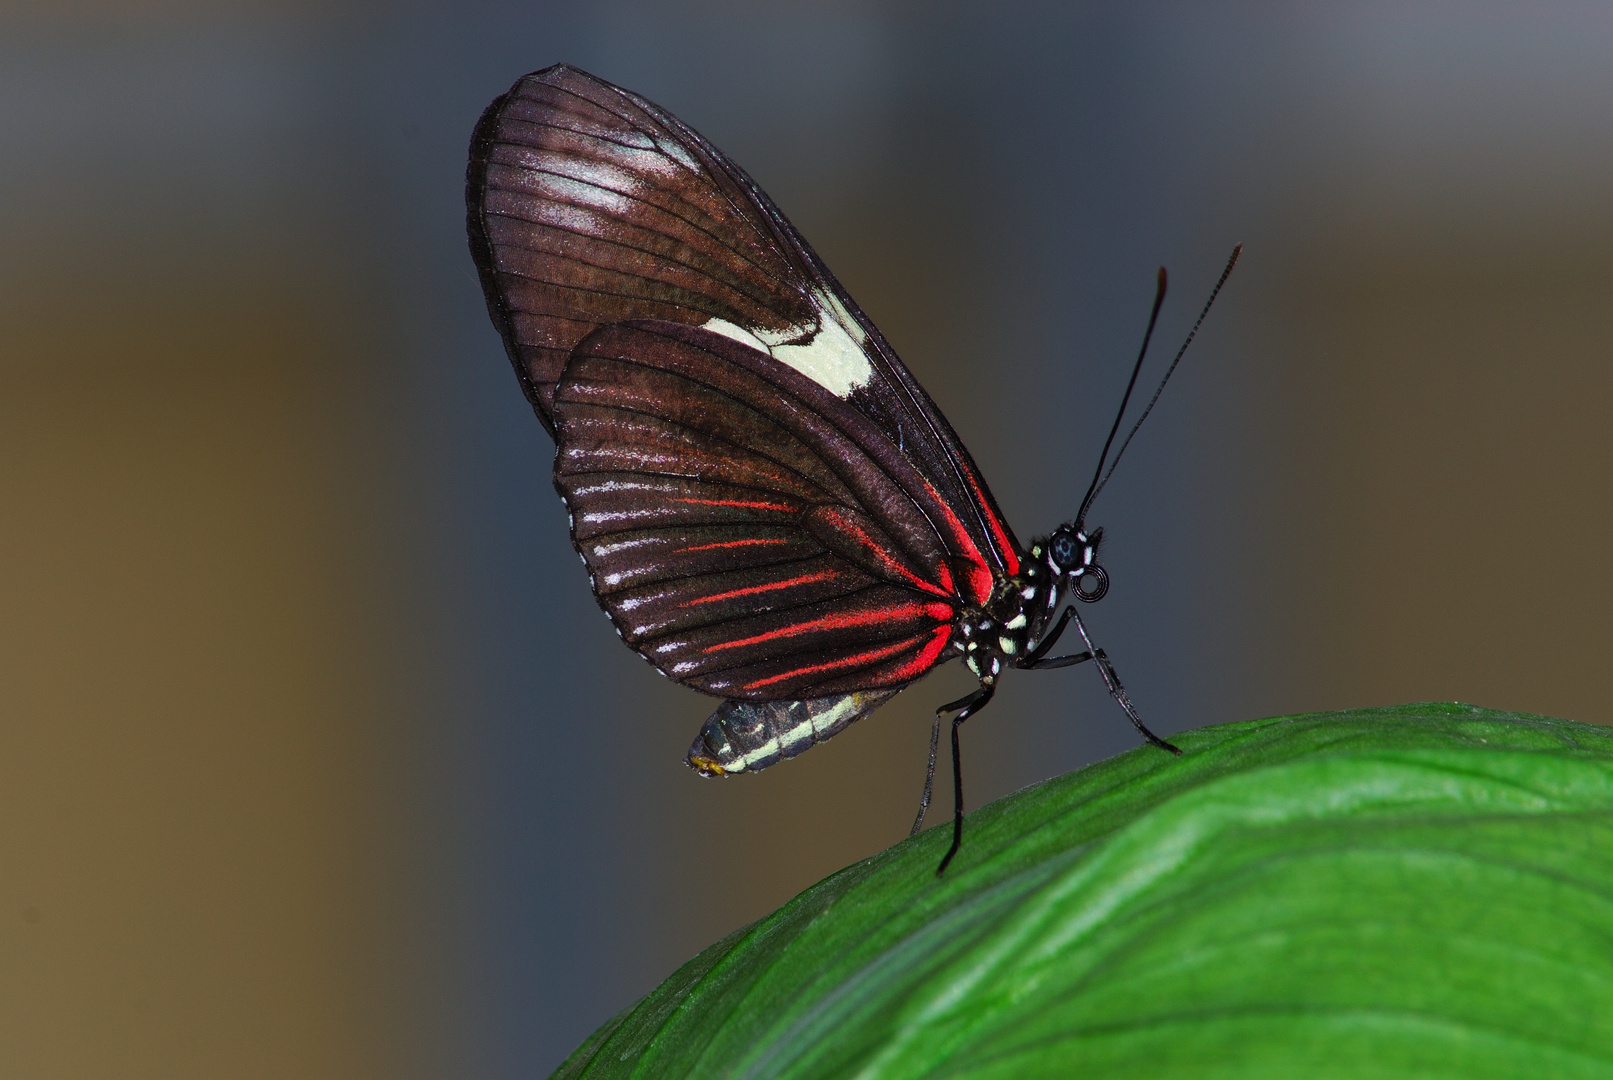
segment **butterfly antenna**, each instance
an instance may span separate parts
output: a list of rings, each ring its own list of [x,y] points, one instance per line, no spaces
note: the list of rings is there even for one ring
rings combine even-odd
[[[1167,272],[1162,266],[1158,271],[1156,293],[1142,344],[1119,409],[1107,438],[1091,483],[1082,501],[1075,519],[1078,529],[1084,521],[1087,510],[1101,488],[1100,478],[1106,480],[1104,465],[1126,411],[1127,405],[1140,373],[1167,290]]]
[[[1077,517],[1078,522],[1083,521],[1086,510],[1109,480],[1130,442],[1159,399],[1168,381],[1176,369],[1241,255],[1242,247],[1240,242],[1233,250],[1217,282],[1196,320],[1144,410],[1132,427],[1100,482],[1096,479],[1081,507],[1081,512]],[[1155,311],[1157,316],[1159,301],[1163,294],[1163,273],[1162,269],[1160,297],[1156,298]],[[1136,382],[1137,370],[1133,371],[1132,382]],[[1126,406],[1123,398],[1122,414]],[[1147,340],[1145,336],[1144,347],[1146,352]],[[1112,430],[1110,437],[1111,442],[1114,434]],[[1131,390],[1128,385],[1127,397]],[[1116,427],[1120,423],[1117,416]],[[1153,325],[1151,320],[1150,333]]]

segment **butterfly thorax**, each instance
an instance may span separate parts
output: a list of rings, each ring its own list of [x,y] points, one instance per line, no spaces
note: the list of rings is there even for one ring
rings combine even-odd
[[[970,671],[983,680],[994,680],[1004,665],[1025,654],[1033,640],[1040,635],[1057,600],[1056,576],[1052,574],[1044,552],[1037,552],[1034,546],[1030,555],[1020,560],[1020,574],[998,578],[987,603],[961,611],[954,624],[953,646],[961,651]]]
[[[1067,594],[1088,602],[1099,600],[1107,590],[1107,576],[1095,559],[1103,530],[1095,530],[1090,536],[1077,526],[1067,524],[1048,537],[1035,539],[1020,559],[1020,571],[1016,575],[999,577],[986,603],[963,610],[955,621],[951,645],[962,653],[967,667],[983,681],[994,681],[1003,667],[1024,656],[1047,629],[1061,599]]]

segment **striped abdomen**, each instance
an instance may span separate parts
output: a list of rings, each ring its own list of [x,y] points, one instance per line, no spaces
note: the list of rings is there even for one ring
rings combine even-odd
[[[724,701],[708,720],[688,753],[687,763],[704,776],[722,776],[740,772],[760,770],[783,759],[790,758],[827,739],[878,707],[895,694],[897,689],[877,689],[801,701]]]

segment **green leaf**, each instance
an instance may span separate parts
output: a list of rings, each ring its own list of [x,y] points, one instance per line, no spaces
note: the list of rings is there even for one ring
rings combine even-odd
[[[962,850],[942,880],[933,873],[951,832],[939,827],[827,878],[766,918],[710,947],[642,1001],[601,1029],[560,1068],[556,1077],[954,1078],[1095,1077],[1613,1077],[1613,732],[1591,726],[1446,703],[1267,719],[1177,735],[1180,759],[1146,747],[1011,795],[969,816]]]

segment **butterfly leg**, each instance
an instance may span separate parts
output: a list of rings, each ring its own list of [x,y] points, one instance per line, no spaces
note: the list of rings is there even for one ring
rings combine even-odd
[[[1182,753],[1177,747],[1152,733],[1143,722],[1128,697],[1113,665],[1102,649],[1094,648],[1073,607],[1067,607],[1056,624],[1032,650],[1015,662],[1016,667],[1030,670],[1060,668],[1095,660],[1107,689],[1148,743],[1177,755]],[[1089,648],[1081,653],[1052,657],[1045,656],[1073,618],[1076,623],[1078,632]]]
[[[936,720],[929,730],[929,766],[924,773],[924,795],[919,796],[918,805],[918,817],[913,818],[913,829],[908,830],[909,837],[916,837],[919,829],[923,829],[924,815],[929,809],[929,796],[936,786],[936,751],[940,749],[940,718],[954,709],[968,708],[979,693],[979,689],[970,695],[936,709]]]
[[[1089,650],[1089,658],[1095,660],[1101,676],[1112,698],[1119,704],[1134,726],[1148,743],[1178,756],[1183,753],[1179,748],[1154,734],[1143,722],[1128,697],[1113,665],[1102,649],[1094,647],[1078,615],[1074,615],[1074,619],[1077,630]]]
[[[1090,651],[1081,653],[1047,658],[1041,660],[1017,664],[1016,666],[1028,670],[1042,670],[1059,668],[1077,665],[1092,660],[1095,656]]]
[[[929,747],[928,762],[919,811],[910,830],[910,836],[916,835],[922,827],[932,795],[934,774],[936,765],[942,713],[947,710],[937,710],[933,723]]]
[[[936,870],[937,877],[941,876],[961,846],[962,822],[964,810],[959,729],[962,723],[988,703],[995,693],[995,678],[982,679],[978,689],[970,695],[940,708],[937,712],[937,725],[941,714],[957,710],[951,722],[951,742],[954,780],[955,808],[952,843]]]
[[[1075,613],[1073,607],[1067,607],[1058,621],[1036,646],[1025,655],[1014,661],[1014,666],[1026,670],[1061,668],[1086,662],[1092,659],[1094,654],[1090,651],[1055,657],[1046,656],[1061,635]]]
[[[1064,665],[1042,665],[1041,660],[1060,638],[1075,612],[1073,606],[1065,609],[1054,626],[1027,654],[1016,661],[1015,666],[1028,669],[1040,666],[1066,666]]]

